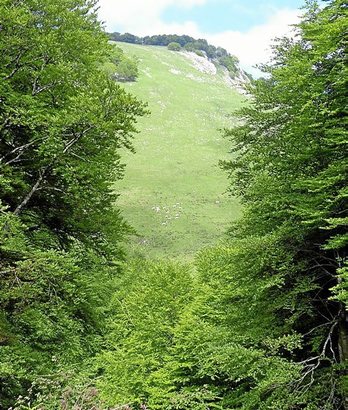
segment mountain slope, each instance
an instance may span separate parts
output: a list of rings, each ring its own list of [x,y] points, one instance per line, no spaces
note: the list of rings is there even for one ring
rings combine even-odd
[[[193,53],[179,53],[170,51],[163,47],[137,45],[122,43],[117,43],[127,54],[136,56],[139,60],[140,75],[137,82],[124,84],[126,88],[141,99],[148,102],[151,114],[139,123],[140,132],[134,143],[137,153],[126,155],[126,170],[124,180],[116,184],[115,188],[121,195],[118,203],[126,219],[136,230],[138,235],[133,237],[134,251],[153,257],[169,256],[190,259],[196,251],[215,242],[221,237],[231,221],[239,216],[239,203],[225,194],[227,179],[218,166],[218,161],[228,156],[229,142],[224,140],[220,129],[234,123],[232,112],[241,106],[245,99],[234,87],[226,71],[221,67],[217,68],[208,60]]]

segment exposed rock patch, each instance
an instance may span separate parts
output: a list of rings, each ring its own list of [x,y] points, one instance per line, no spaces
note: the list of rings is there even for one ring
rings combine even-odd
[[[205,57],[202,57],[193,52],[180,52],[180,54],[189,59],[192,64],[192,66],[202,73],[210,74],[211,75],[216,75],[217,71],[217,69],[215,65]]]

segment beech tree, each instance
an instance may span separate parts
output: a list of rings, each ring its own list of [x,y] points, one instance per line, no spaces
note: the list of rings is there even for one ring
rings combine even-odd
[[[132,149],[131,139],[135,129],[136,117],[144,112],[143,105],[117,85],[102,69],[112,54],[112,48],[96,16],[94,0],[27,0],[21,1],[3,0],[0,5],[0,159],[0,404],[3,409],[13,404],[19,394],[23,395],[40,375],[55,374],[95,353],[102,326],[101,307],[108,296],[108,280],[118,270],[113,261],[123,257],[118,245],[127,227],[113,204],[116,198],[110,186],[111,182],[120,177],[123,169],[118,151],[122,147]]]
[[[192,281],[190,267],[174,262],[158,262],[139,260],[128,262],[121,278],[117,282],[117,288],[112,297],[110,306],[111,314],[108,323],[108,329],[104,351],[99,354],[96,361],[99,377],[97,383],[100,394],[107,405],[121,407],[131,406],[135,409],[150,405],[151,409],[164,408],[165,404],[163,400],[159,402],[159,407],[155,407],[154,399],[168,382],[162,376],[162,370],[170,357],[174,342],[174,329],[188,303],[192,297]]]
[[[279,384],[280,389],[287,385],[288,392],[294,392],[295,402],[282,409],[303,404],[304,408],[340,409],[346,406],[347,383],[344,369],[347,363],[347,329],[345,269],[347,261],[347,158],[346,105],[347,74],[346,61],[347,3],[341,0],[332,0],[321,10],[315,2],[309,2],[307,11],[298,27],[297,37],[293,40],[284,39],[275,46],[275,54],[272,63],[263,67],[266,77],[255,82],[251,90],[253,103],[241,112],[242,125],[227,133],[233,142],[236,158],[224,164],[232,180],[231,191],[241,197],[245,209],[243,220],[230,232],[235,241],[246,238],[263,241],[267,237],[275,238],[274,246],[284,253],[284,261],[291,264],[287,267],[276,266],[274,258],[265,255],[269,264],[268,272],[259,275],[260,286],[267,275],[274,280],[274,285],[263,293],[273,304],[278,295],[283,302],[274,308],[277,320],[283,326],[287,325],[289,334],[293,333],[300,336],[302,343],[289,357],[291,362],[298,363],[303,367],[298,384]],[[251,309],[261,319],[262,312]],[[282,338],[287,335],[284,327]]]

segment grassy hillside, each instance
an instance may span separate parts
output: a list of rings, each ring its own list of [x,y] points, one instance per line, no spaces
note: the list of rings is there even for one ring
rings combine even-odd
[[[125,179],[114,187],[121,195],[118,203],[125,217],[137,232],[133,239],[133,251],[153,258],[167,256],[190,260],[196,251],[215,242],[221,237],[231,221],[239,215],[239,203],[226,194],[227,178],[218,166],[218,161],[228,156],[229,142],[223,139],[219,128],[231,125],[234,121],[232,112],[241,105],[245,98],[236,92],[228,83],[225,72],[219,70],[215,73],[212,65],[197,58],[193,61],[193,54],[187,55],[170,51],[163,47],[143,46],[120,43],[118,44],[126,53],[136,56],[139,60],[140,75],[137,82],[125,84],[126,88],[141,99],[148,102],[151,114],[139,122],[140,133],[135,140],[136,155],[125,154],[126,168]]]

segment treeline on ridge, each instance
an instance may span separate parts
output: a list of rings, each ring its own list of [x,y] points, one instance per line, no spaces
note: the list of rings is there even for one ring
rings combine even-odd
[[[194,39],[193,37],[186,35],[166,35],[168,34],[139,37],[130,33],[126,33],[122,34],[118,32],[108,34],[111,41],[122,42],[144,45],[169,46],[174,43],[180,47],[176,48],[177,52],[180,48],[187,51],[195,52],[200,55],[202,55],[202,51],[210,60],[216,60],[218,63],[227,68],[232,76],[236,74],[239,70],[239,61],[237,57],[229,53],[226,49],[209,44],[206,39]]]

